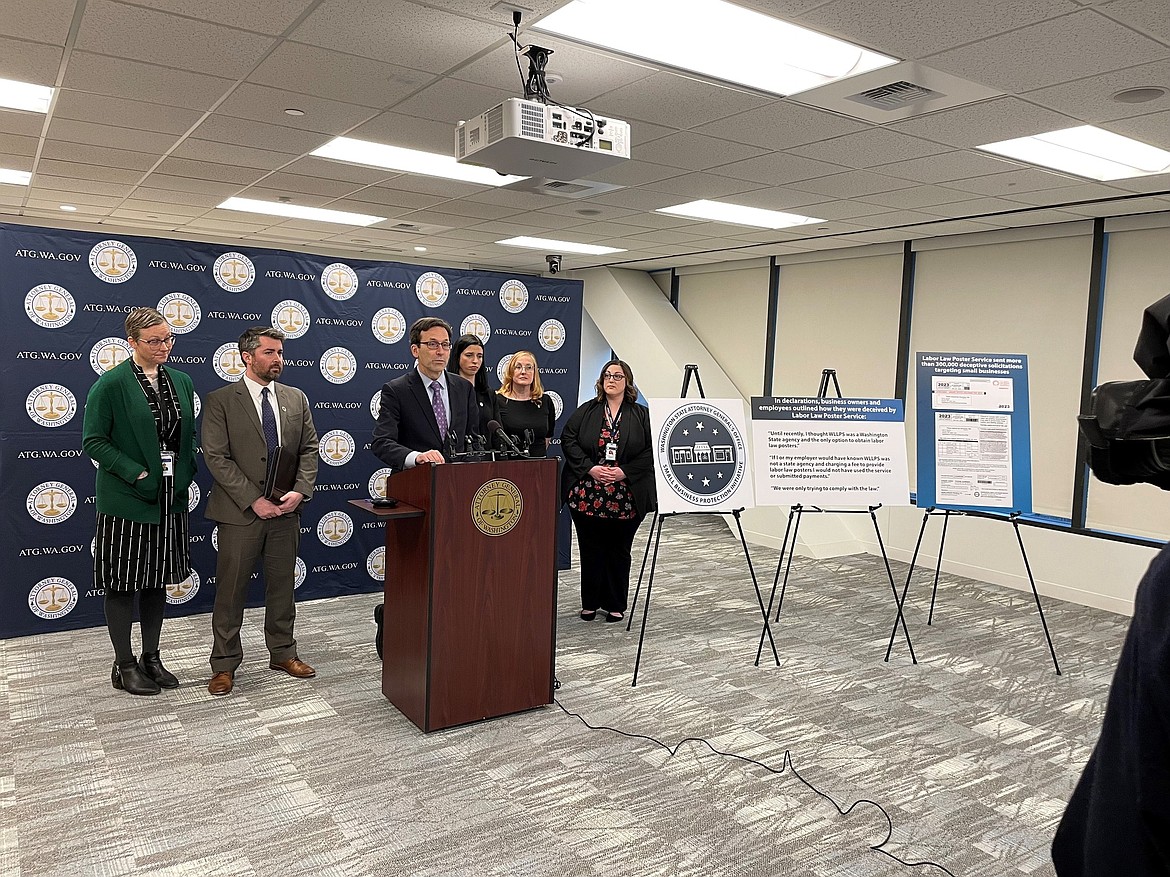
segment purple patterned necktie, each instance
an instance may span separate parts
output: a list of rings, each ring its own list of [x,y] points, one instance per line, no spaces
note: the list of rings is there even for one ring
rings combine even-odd
[[[440,436],[445,439],[448,431],[448,426],[447,419],[442,397],[442,384],[437,380],[431,384],[432,396],[432,404]]]
[[[279,444],[275,419],[273,410],[269,400],[269,388],[263,387],[261,395],[262,421],[262,427],[266,442],[268,453],[271,455]]]

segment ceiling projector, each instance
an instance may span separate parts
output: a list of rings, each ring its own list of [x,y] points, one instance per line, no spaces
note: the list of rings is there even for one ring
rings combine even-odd
[[[602,117],[587,110],[565,107],[522,98],[511,98],[472,119],[458,124],[455,134],[455,157],[458,162],[490,168],[503,174],[542,177],[560,181],[587,179],[589,175],[630,158],[630,125],[626,122]]]

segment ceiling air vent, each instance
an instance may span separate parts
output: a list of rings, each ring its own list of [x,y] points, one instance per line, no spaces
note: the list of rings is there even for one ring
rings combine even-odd
[[[538,177],[529,177],[501,188],[509,190],[522,191],[570,199],[586,198],[624,188],[620,185],[588,180],[561,181]]]
[[[867,90],[858,94],[850,95],[847,99],[872,107],[890,110],[895,110],[911,104],[944,96],[940,92],[905,80],[901,80]]]

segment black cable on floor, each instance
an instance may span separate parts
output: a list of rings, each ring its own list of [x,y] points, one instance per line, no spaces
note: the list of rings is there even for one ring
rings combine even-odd
[[[782,775],[788,770],[808,789],[831,804],[842,817],[848,815],[859,805],[868,804],[877,809],[887,821],[886,837],[880,843],[869,845],[871,850],[909,868],[932,867],[952,877],[957,877],[954,873],[942,865],[932,861],[907,861],[884,849],[885,845],[890,842],[893,832],[893,822],[888,812],[878,803],[870,799],[858,799],[844,809],[833,797],[819,789],[801,775],[795,768],[790,749],[784,749],[782,766],[778,769],[762,762],[742,755],[717,749],[705,738],[687,737],[680,740],[672,747],[652,736],[626,731],[610,726],[592,724],[579,714],[568,709],[554,697],[553,702],[567,715],[578,720],[588,729],[609,731],[628,738],[647,741],[663,749],[672,757],[687,743],[699,743],[717,755],[755,765],[774,775]]]

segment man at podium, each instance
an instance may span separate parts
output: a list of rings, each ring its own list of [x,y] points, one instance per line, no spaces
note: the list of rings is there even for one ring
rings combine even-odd
[[[440,317],[424,317],[415,321],[410,328],[411,351],[417,366],[407,374],[383,384],[378,419],[372,436],[371,449],[380,460],[396,472],[424,463],[439,464],[446,462],[445,450],[464,448],[467,436],[479,427],[479,409],[473,384],[446,371],[451,351],[451,326]],[[378,628],[375,643],[381,657],[383,605],[379,604],[373,612]]]

